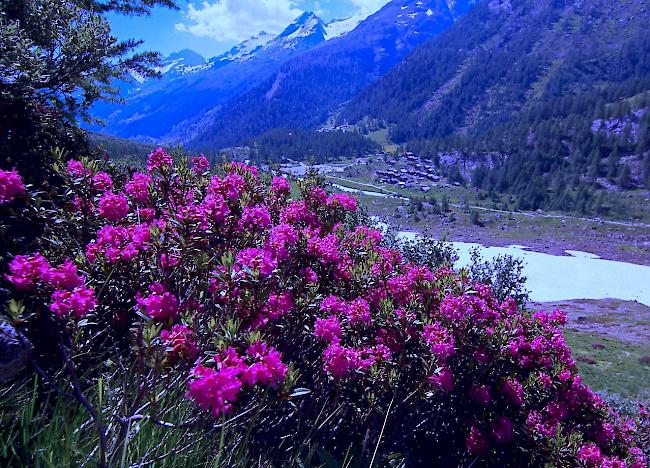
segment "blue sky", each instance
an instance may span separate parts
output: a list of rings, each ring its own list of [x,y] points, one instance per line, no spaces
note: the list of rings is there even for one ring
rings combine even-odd
[[[188,47],[206,57],[212,57],[228,49],[237,43],[263,30],[272,33],[279,33],[296,17],[305,11],[313,11],[325,21],[357,15],[369,15],[385,4],[389,0],[205,0],[193,1],[178,0],[179,12],[157,7],[149,17],[126,17],[112,14],[109,18],[114,35],[121,39],[144,39],[144,49],[159,51],[165,55]]]

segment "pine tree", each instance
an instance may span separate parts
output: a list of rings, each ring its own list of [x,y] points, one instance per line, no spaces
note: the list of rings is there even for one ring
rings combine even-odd
[[[149,52],[135,52],[142,42],[133,40],[120,41],[112,35],[109,23],[103,14],[111,12],[117,14],[147,14],[156,5],[174,7],[172,0],[0,0],[0,112],[0,153],[5,159],[0,162],[0,166],[17,167],[29,178],[38,179],[42,174],[45,158],[54,147],[61,147],[71,152],[79,151],[78,146],[85,145],[85,139],[77,124],[78,118],[90,120],[89,110],[96,101],[103,99],[115,99],[118,94],[112,83],[130,70],[147,77],[157,76],[154,66],[158,63],[159,54]]]

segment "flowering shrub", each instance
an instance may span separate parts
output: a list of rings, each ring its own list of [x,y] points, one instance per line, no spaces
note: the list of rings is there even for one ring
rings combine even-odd
[[[156,388],[162,383],[184,386],[186,398],[195,404],[196,425],[208,418],[250,419],[252,448],[281,464],[298,433],[308,427],[312,442],[340,457],[353,445],[366,454],[399,452],[412,464],[468,465],[479,460],[484,464],[646,467],[643,453],[634,446],[634,424],[619,417],[582,382],[559,327],[567,320],[559,311],[530,313],[519,309],[512,298],[498,299],[490,288],[446,267],[435,270],[403,261],[400,252],[383,246],[381,233],[368,227],[345,228],[346,216],[357,209],[356,200],[347,195],[331,195],[306,181],[300,183],[301,199],[289,200],[290,182],[281,177],[269,177],[242,163],[225,164],[212,174],[204,157],[175,166],[172,157],[159,148],[148,157],[147,172],[112,178],[89,162],[71,161],[67,164],[65,199],[42,244],[42,251],[12,259],[4,276],[13,289],[14,320],[32,338],[44,321],[64,335],[58,350],[65,361],[66,349],[134,366],[142,377],[136,409],[146,392],[155,408]]]

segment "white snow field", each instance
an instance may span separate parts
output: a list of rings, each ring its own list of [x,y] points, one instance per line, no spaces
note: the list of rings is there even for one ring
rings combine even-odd
[[[483,258],[489,260],[499,255],[506,254],[522,259],[525,263],[524,273],[527,278],[527,287],[531,292],[530,297],[532,301],[540,302],[579,299],[598,299],[611,298],[637,301],[650,307],[650,267],[618,261],[604,260],[591,253],[567,250],[568,256],[559,256],[525,250],[524,246],[514,245],[506,247],[486,247],[475,243],[453,242],[454,248],[458,251],[459,259],[455,266],[460,267],[468,265],[470,260],[469,252],[473,247],[478,247]],[[403,239],[413,239],[419,234],[411,232],[400,232],[399,237]]]

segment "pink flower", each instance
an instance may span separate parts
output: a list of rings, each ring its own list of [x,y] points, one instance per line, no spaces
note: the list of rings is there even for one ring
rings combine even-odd
[[[285,260],[289,258],[289,253],[288,248],[292,246],[297,242],[298,236],[294,227],[289,224],[278,224],[271,229],[269,235],[268,246],[278,260]]]
[[[309,198],[312,203],[317,207],[326,203],[327,199],[327,195],[325,191],[322,187],[315,186],[311,188],[309,194]]]
[[[149,287],[150,294],[144,298],[138,292],[136,299],[138,308],[151,318],[155,320],[165,321],[176,318],[179,307],[179,300],[173,295],[161,284],[157,283],[153,283]]]
[[[347,310],[347,314],[348,322],[352,325],[361,323],[370,324],[372,321],[369,303],[363,299],[359,298],[353,301],[348,305]]]
[[[291,190],[291,186],[288,180],[284,177],[280,176],[277,176],[272,179],[271,190],[275,193],[279,195],[285,195],[289,194]]]
[[[240,222],[240,229],[261,230],[268,228],[272,222],[268,211],[266,207],[262,205],[250,207],[245,207],[242,214]]]
[[[487,438],[476,426],[471,426],[470,433],[466,439],[466,447],[470,454],[475,456],[480,455],[486,452],[489,448],[489,442]]]
[[[324,365],[324,369],[331,374],[334,378],[339,379],[346,377],[358,367],[360,359],[360,354],[356,349],[344,347],[335,342],[326,349],[323,355]]]
[[[71,176],[75,178],[79,178],[90,175],[90,170],[84,167],[83,163],[77,160],[72,159],[67,161],[67,171]]]
[[[50,270],[43,272],[42,277],[43,281],[48,282],[56,288],[61,289],[71,290],[83,284],[84,280],[78,273],[77,268],[72,261],[66,260],[63,264],[56,268],[51,268]]]
[[[52,302],[49,309],[59,317],[63,317],[72,314],[75,318],[80,319],[95,308],[97,305],[93,289],[83,286],[79,286],[71,291],[65,290],[57,290],[52,293]]]
[[[323,264],[330,264],[338,262],[340,259],[339,244],[339,238],[334,234],[330,234],[323,238],[314,237],[308,238],[308,245],[307,249],[308,253],[315,255],[320,259]]]
[[[13,202],[17,196],[24,194],[25,188],[21,177],[15,170],[9,171],[0,170],[0,205]]]
[[[273,348],[268,347],[266,343],[257,342],[250,345],[247,351],[247,355],[255,361],[247,368],[243,370],[241,378],[244,383],[251,386],[258,384],[270,386],[276,389],[284,380],[288,371],[288,367],[281,361],[282,354]]]
[[[111,192],[107,192],[99,199],[99,214],[103,216],[110,221],[119,221],[128,215],[129,211],[128,200],[123,194],[115,194]]]
[[[345,194],[333,194],[328,197],[326,202],[328,207],[332,207],[335,208],[339,207],[346,211],[354,212],[357,208],[357,202],[355,198],[349,195]]]
[[[341,299],[335,296],[331,295],[323,300],[320,305],[320,310],[325,312],[332,313],[338,313],[347,312],[348,305]]]
[[[645,455],[641,449],[637,447],[633,447],[629,450],[629,454],[632,458],[632,463],[629,468],[643,468],[647,467],[647,460]]]
[[[231,211],[224,198],[222,195],[217,193],[218,194],[209,195],[204,199],[203,205],[209,217],[214,221],[218,223],[224,222],[225,217],[229,215]]]
[[[169,155],[160,147],[150,153],[147,160],[147,169],[149,172],[153,172],[156,170],[160,170],[170,168],[173,164],[173,157]]]
[[[191,330],[184,325],[174,324],[171,330],[165,330],[161,331],[160,336],[161,341],[166,349],[168,359],[172,365],[181,360],[188,359],[193,359],[198,353],[198,349]]]
[[[137,203],[145,203],[149,198],[149,188],[153,182],[152,178],[148,175],[143,173],[134,173],[125,186],[125,192],[133,198]]]
[[[311,284],[312,285],[317,284],[319,279],[317,273],[311,268],[303,268],[300,272],[304,282],[307,284]]]
[[[46,276],[49,272],[51,268],[47,260],[41,254],[37,253],[31,256],[18,255],[9,263],[9,273],[4,276],[19,290],[30,290],[35,286],[36,282]]]
[[[271,294],[266,307],[266,311],[270,320],[275,320],[291,312],[295,306],[291,294],[288,292],[284,292],[279,294]]]
[[[105,172],[101,171],[95,174],[92,179],[94,188],[99,191],[103,192],[107,191],[111,191],[113,188],[113,182],[111,176]]]
[[[146,243],[149,242],[151,236],[150,232],[151,228],[148,224],[142,224],[138,225],[133,225],[127,228],[120,226],[104,226],[98,231],[96,240],[88,244],[86,248],[86,255],[89,261],[93,262],[97,261],[98,255],[102,255],[109,263],[113,264],[119,261],[130,261],[134,258],[141,252],[147,249]]]
[[[341,324],[337,316],[331,315],[326,318],[319,318],[315,321],[313,334],[318,338],[322,339],[330,343],[339,342],[341,335]]]
[[[318,219],[316,214],[308,209],[306,203],[303,201],[289,203],[282,211],[280,215],[280,219],[282,223],[289,223],[295,225],[301,223],[311,226],[318,225]]]
[[[203,155],[202,155],[192,157],[192,169],[195,174],[200,174],[209,171],[210,167],[210,164],[207,158]]]
[[[223,414],[228,414],[232,409],[232,405],[237,399],[242,383],[238,377],[241,372],[240,368],[228,367],[223,367],[217,370],[198,365],[192,372],[193,379],[189,382],[186,397],[193,400],[202,409],[211,411],[214,416],[217,417]]]
[[[422,333],[422,339],[430,348],[432,353],[440,360],[444,360],[455,354],[455,342],[453,337],[449,331],[439,322],[435,322],[432,324],[426,325]]]
[[[595,443],[589,443],[582,446],[578,452],[578,460],[583,464],[590,467],[600,467],[603,460],[603,456],[600,449]]]
[[[277,262],[274,260],[269,252],[263,249],[257,248],[250,248],[240,251],[236,256],[238,267],[244,266],[248,268],[253,272],[257,271],[263,277],[270,276],[277,267]]]
[[[523,403],[523,386],[515,378],[505,380],[505,381],[499,390],[506,398],[509,402],[520,407]]]
[[[234,200],[238,199],[244,191],[246,186],[246,180],[241,175],[234,173],[230,173],[222,179],[217,176],[213,177],[210,182],[209,191],[210,194],[214,194],[218,193],[229,200]]]
[[[496,420],[495,420],[490,423],[492,431],[492,436],[495,441],[500,444],[508,443],[512,440],[513,436],[513,425],[511,421],[506,416],[502,416]]]
[[[452,372],[448,368],[444,367],[436,374],[434,374],[429,377],[429,383],[434,387],[442,390],[447,393],[453,391],[455,386]]]

